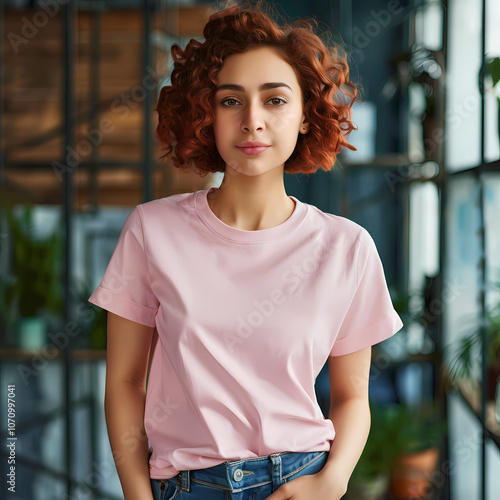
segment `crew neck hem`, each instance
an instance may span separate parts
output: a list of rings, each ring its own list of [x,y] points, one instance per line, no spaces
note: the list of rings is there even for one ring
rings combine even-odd
[[[195,208],[200,218],[206,226],[220,237],[234,242],[249,243],[272,241],[282,237],[290,233],[301,223],[305,216],[307,211],[307,206],[294,196],[289,196],[295,203],[295,207],[290,217],[280,224],[270,228],[259,230],[244,230],[233,227],[226,224],[213,213],[208,203],[208,194],[217,188],[211,186],[210,188],[196,192],[195,201]]]

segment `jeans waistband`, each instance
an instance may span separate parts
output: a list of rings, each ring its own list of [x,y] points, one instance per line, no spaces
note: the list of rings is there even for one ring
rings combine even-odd
[[[251,487],[259,486],[274,482],[280,484],[286,481],[287,477],[293,475],[310,464],[328,456],[325,451],[316,451],[312,452],[280,452],[265,456],[224,462],[215,466],[203,469],[180,471],[176,477],[181,490],[190,491],[190,482],[194,480],[199,483],[226,490],[230,490],[234,492]]]

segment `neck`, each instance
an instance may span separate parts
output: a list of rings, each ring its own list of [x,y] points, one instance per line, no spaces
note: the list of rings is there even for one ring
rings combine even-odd
[[[226,174],[221,186],[210,193],[207,200],[212,212],[224,223],[235,228],[250,231],[269,229],[282,223],[290,217],[295,208],[295,202],[286,194],[282,178],[281,183],[247,182],[241,182],[243,175],[238,180],[232,178],[230,184],[226,179]]]

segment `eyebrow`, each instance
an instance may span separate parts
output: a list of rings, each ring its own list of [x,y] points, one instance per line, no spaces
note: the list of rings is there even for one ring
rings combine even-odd
[[[272,89],[280,87],[285,87],[289,89],[293,94],[293,91],[290,86],[285,83],[281,82],[268,82],[270,83],[265,83],[259,86],[258,90],[261,91]],[[231,84],[224,84],[217,86],[215,91],[218,92],[222,90],[231,90],[243,92],[245,91],[244,87],[239,85]]]

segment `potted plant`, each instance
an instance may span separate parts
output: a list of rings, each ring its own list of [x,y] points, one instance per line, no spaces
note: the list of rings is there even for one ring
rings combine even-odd
[[[107,348],[107,311],[89,302],[88,299],[94,290],[82,281],[79,280],[74,283],[72,296],[79,305],[77,309],[77,317],[79,326],[82,328],[82,336],[86,339],[89,349],[104,350]]]
[[[496,57],[494,58],[490,58],[485,60],[485,76],[491,77],[491,86],[488,90],[494,93],[496,86],[500,80],[500,57]],[[497,94],[498,114],[498,130],[499,142],[500,140],[500,96]],[[482,80],[482,71],[480,70],[478,77],[479,87],[481,95],[484,93],[483,81]]]
[[[355,500],[379,500],[385,497],[388,490],[390,473],[392,464],[401,451],[399,442],[393,439],[394,426],[396,419],[396,414],[392,405],[384,405],[371,403],[371,426],[367,442],[352,475],[345,498]]]
[[[17,346],[25,348],[40,348],[46,343],[46,318],[42,315],[49,312],[59,316],[62,312],[62,286],[60,277],[62,266],[62,234],[60,223],[52,235],[44,239],[38,237],[35,233],[32,204],[27,204],[22,207],[21,217],[15,216],[12,207],[4,207],[8,226],[9,249],[13,252],[9,255],[10,267],[10,273],[0,281],[0,297],[1,307],[0,311],[4,324],[13,324]]]
[[[477,324],[473,324],[465,336],[460,339],[458,347],[455,352],[451,352],[451,359],[449,371],[452,383],[459,378],[464,378],[478,383],[479,381],[474,373],[474,368],[477,367],[477,360],[480,359],[481,343],[481,329]],[[488,400],[494,400],[495,396],[495,391],[500,379],[500,301],[486,312],[487,321],[486,325],[487,361],[488,387],[489,385]],[[493,284],[500,292],[500,281]],[[447,350],[455,349],[455,343]]]
[[[436,132],[440,127],[439,116],[443,105],[440,89],[444,84],[444,78],[445,58],[443,50],[435,51],[430,50],[419,44],[412,44],[411,51],[396,53],[391,62],[394,67],[393,73],[383,86],[380,93],[381,97],[388,102],[396,96],[398,89],[401,94],[407,93],[410,86],[419,90],[425,102],[425,107],[417,117],[422,122],[422,161],[439,159],[438,149],[439,143],[436,138]]]
[[[432,487],[431,480],[436,469],[439,457],[439,447],[444,433],[445,425],[440,419],[440,414],[437,407],[432,404],[415,409],[402,405],[395,407],[395,415],[393,419],[394,429],[393,438],[396,443],[395,447],[400,451],[391,466],[389,490],[393,499],[423,498],[427,496]]]

